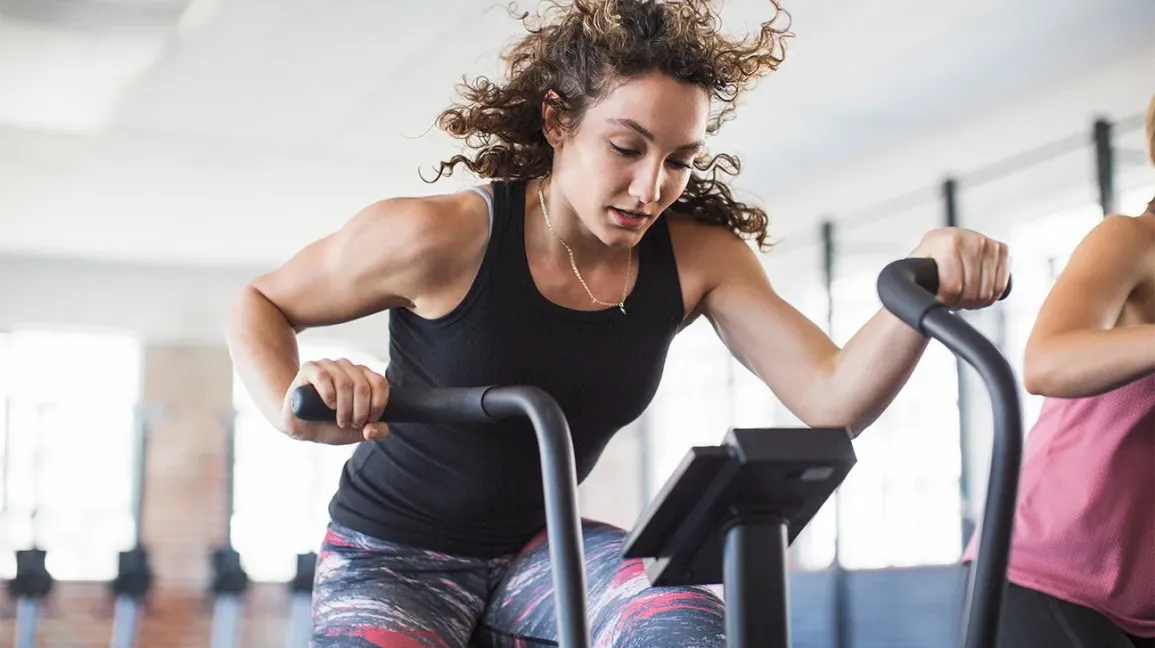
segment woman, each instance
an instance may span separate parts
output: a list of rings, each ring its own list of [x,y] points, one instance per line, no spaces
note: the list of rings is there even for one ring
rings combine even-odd
[[[1155,648],[1155,200],[1137,217],[1111,215],[1095,227],[1076,248],[1041,309],[1027,345],[1024,361],[1024,383],[1029,392],[1046,397],[1038,421],[1027,437],[1008,575],[1009,582],[999,646]],[[1147,115],[1147,132],[1155,165],[1155,97]]]
[[[464,646],[471,639],[483,645],[551,645],[554,618],[536,444],[525,422],[479,425],[377,424],[391,386],[537,385],[558,399],[570,422],[579,477],[584,480],[612,435],[643,412],[655,394],[673,335],[699,317],[708,318],[731,351],[807,424],[863,429],[888,405],[910,374],[928,341],[887,313],[881,311],[842,349],[775,293],[746,237],[765,243],[768,221],[762,209],[735,201],[722,175],[738,171],[735,159],[705,154],[705,138],[716,131],[748,84],[780,65],[785,31],[767,21],[752,41],[729,40],[718,32],[719,21],[706,1],[579,0],[553,6],[507,54],[508,79],[501,83],[479,80],[463,89],[464,101],[441,114],[439,125],[474,149],[441,165],[443,173],[461,165],[494,182],[475,191],[384,200],[357,213],[341,230],[305,248],[282,267],[255,280],[238,300],[230,320],[230,345],[241,377],[268,419],[293,438],[331,444],[361,443],[343,471],[319,561],[314,598],[315,646]],[[703,588],[649,588],[639,562],[618,559],[624,531],[591,521],[584,529],[592,633],[595,647],[723,647],[722,603]],[[943,299],[959,308],[987,307],[1004,291],[1009,273],[1005,245],[966,230],[940,230],[927,233],[912,254],[939,262]],[[339,358],[298,365],[295,332],[357,318],[390,308],[391,359],[385,377]],[[291,417],[287,395],[310,383],[337,412],[337,424],[308,423]]]

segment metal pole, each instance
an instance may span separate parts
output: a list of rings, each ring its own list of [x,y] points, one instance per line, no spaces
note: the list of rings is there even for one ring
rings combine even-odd
[[[653,446],[652,440],[653,427],[650,423],[652,414],[644,414],[638,421],[638,428],[637,432],[639,440],[640,468],[638,472],[638,477],[641,483],[642,503],[649,503],[653,498],[655,494],[651,485],[652,476]]]
[[[39,613],[41,604],[39,599],[21,597],[16,601],[14,648],[36,648],[37,642]]]
[[[213,584],[212,589],[214,601],[210,644],[212,648],[231,648],[238,644],[242,620],[243,596],[250,582],[241,564],[240,556],[233,547],[231,540],[231,524],[235,509],[235,498],[236,422],[237,412],[233,411],[223,417],[226,435],[224,514],[225,521],[224,540],[213,556]]]
[[[1099,202],[1104,217],[1116,212],[1117,208],[1115,180],[1115,159],[1112,141],[1112,124],[1105,119],[1100,118],[1094,122],[1093,133],[1093,140],[1095,147],[1097,181],[1099,192]]]
[[[132,647],[136,646],[140,627],[140,603],[135,599],[129,596],[118,596],[115,600],[113,625],[110,643],[110,648]]]
[[[138,645],[141,622],[143,615],[142,606],[151,586],[152,576],[147,553],[143,543],[143,516],[145,484],[147,473],[147,447],[149,431],[149,421],[153,413],[144,404],[138,404],[134,411],[134,453],[132,507],[135,540],[132,548],[120,553],[118,573],[112,584],[112,589],[116,596],[110,648],[132,648]]]
[[[289,630],[285,648],[307,648],[312,634],[311,605],[311,595],[306,593],[292,595],[291,600],[291,607],[289,619]]]
[[[239,594],[231,593],[217,595],[214,601],[210,640],[210,648],[232,648],[237,645],[238,637],[238,631],[241,621],[242,602]]]
[[[842,566],[840,549],[842,536],[841,519],[841,487],[835,491],[833,498],[836,531],[834,547],[833,572],[834,584],[834,598],[833,602],[835,647],[840,648],[848,648],[850,644],[849,592],[846,573]],[[833,338],[835,334],[833,285],[835,268],[835,245],[834,222],[829,219],[821,223],[821,234],[823,245],[823,276],[826,299],[826,328],[829,335]]]
[[[965,362],[962,358],[956,357],[957,411],[959,429],[960,459],[960,476],[959,483],[962,512],[960,521],[963,547],[969,542],[976,526],[970,506],[972,496],[971,467],[968,452],[968,442],[970,434],[969,394]],[[958,192],[958,182],[953,178],[948,178],[942,184],[942,199],[945,226],[950,227],[959,227]]]
[[[791,634],[788,572],[786,565],[788,546],[787,523],[781,519],[740,519],[725,532],[723,571],[724,590],[728,597],[725,622],[726,648],[790,648]]]
[[[12,403],[9,396],[5,394],[4,399],[3,426],[4,434],[2,463],[0,463],[0,477],[3,481],[0,485],[0,521],[4,520],[8,514],[9,500],[9,480],[11,461],[10,453],[11,449],[11,411]]]
[[[226,545],[231,546],[231,523],[235,513],[235,472],[236,450],[236,420],[237,412],[230,412],[225,419],[226,432],[225,483],[226,490],[225,497],[225,529]]]
[[[30,484],[32,507],[30,513],[31,549],[41,549],[39,529],[41,516],[42,498],[41,478],[44,472],[44,458],[43,439],[48,438],[48,433],[44,428],[45,410],[49,407],[43,403],[37,403],[36,408],[36,433],[33,445],[32,467],[33,472]]]
[[[1023,445],[1022,422],[1017,383],[1014,373],[1008,362],[982,335],[943,308],[935,308],[923,318],[923,330],[970,364],[977,371],[987,390],[994,419],[994,429],[989,479],[977,560],[969,575],[963,611],[965,626],[962,648],[993,648],[997,642],[998,627],[1005,597],[1006,573],[1012,539]]]
[[[149,431],[148,419],[149,415],[144,406],[140,405],[135,410],[136,441],[135,446],[135,473],[133,485],[133,517],[135,525],[135,541],[134,545],[138,548],[142,546],[142,516],[144,508],[145,484],[146,479],[147,447]]]
[[[564,647],[583,648],[590,646],[586,592],[585,552],[577,500],[578,496],[574,452],[568,422],[557,403],[542,390],[496,387],[484,393],[483,407],[490,417],[527,416],[532,422],[538,441],[543,484],[547,528],[549,532],[549,549],[555,596],[555,619],[559,644]]]

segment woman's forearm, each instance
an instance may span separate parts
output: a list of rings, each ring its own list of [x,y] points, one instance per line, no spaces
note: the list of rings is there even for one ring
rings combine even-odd
[[[1027,391],[1033,394],[1059,398],[1080,398],[1104,393],[1155,371],[1155,325],[1140,325],[1101,330],[1082,330],[1031,340],[1028,344],[1024,361],[1024,381]]]
[[[282,412],[287,393],[297,377],[300,368],[297,331],[278,308],[256,289],[248,287],[234,305],[228,321],[228,342],[231,356],[240,379],[264,417],[277,429],[293,438],[325,444],[338,445],[357,443],[363,440],[362,429],[341,428],[334,422],[316,422],[286,421]]]
[[[299,367],[296,331],[277,308],[255,289],[247,287],[233,306],[228,322],[227,335],[230,354],[240,379],[260,411],[270,423],[280,428],[283,404],[286,392],[297,374]]]
[[[891,403],[906,383],[930,341],[883,308],[847,342],[839,353],[824,393],[829,406],[828,413],[832,424],[847,427],[856,435],[876,420]]]

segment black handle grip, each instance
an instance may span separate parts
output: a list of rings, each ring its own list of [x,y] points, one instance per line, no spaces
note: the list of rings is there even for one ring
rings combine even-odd
[[[932,258],[907,258],[889,263],[881,272],[877,281],[877,290],[884,306],[911,327],[925,334],[922,322],[926,314],[934,308],[943,305],[936,298],[939,287],[939,276],[937,264]],[[1006,299],[1011,292],[1012,282],[1009,277],[1007,287],[999,299]],[[912,285],[923,290],[911,290]]]
[[[486,422],[514,416],[529,418],[537,435],[541,466],[552,573],[556,598],[555,617],[561,646],[568,648],[586,648],[590,646],[583,547],[577,493],[576,467],[569,425],[561,408],[555,400],[540,388],[523,386],[455,388],[393,388],[381,420],[388,422]],[[293,390],[291,409],[299,419],[314,421],[332,421],[336,413],[322,401],[314,386],[306,385]]]
[[[484,397],[491,387],[471,388],[423,388],[419,389],[391,388],[387,405],[380,420],[386,422],[485,422],[495,420],[484,408]],[[309,421],[334,421],[337,413],[325,403],[313,385],[304,385],[294,390],[291,402],[291,410],[298,419]]]

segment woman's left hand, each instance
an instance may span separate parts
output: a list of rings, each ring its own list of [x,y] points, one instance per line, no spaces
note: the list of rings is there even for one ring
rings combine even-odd
[[[1006,291],[1010,275],[1010,262],[1007,245],[971,230],[947,227],[933,230],[925,234],[921,242],[910,256],[935,259],[939,273],[939,283],[938,300],[954,309],[980,309],[995,303]]]

